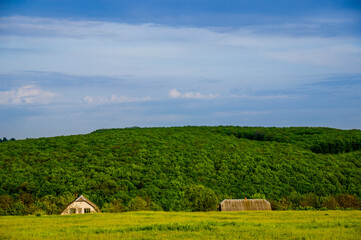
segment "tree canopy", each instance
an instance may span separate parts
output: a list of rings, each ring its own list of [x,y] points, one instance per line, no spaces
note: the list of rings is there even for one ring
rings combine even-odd
[[[277,202],[277,209],[295,202],[300,206],[311,204],[321,207],[325,201],[325,206],[335,206],[339,202],[351,201],[344,197],[335,198],[341,194],[352,196],[358,201],[361,195],[361,130],[342,130],[327,128],[311,128],[307,127],[275,128],[223,126],[213,127],[189,127],[152,128],[101,129],[85,135],[79,135],[9,141],[0,143],[0,214],[22,214],[41,210],[50,213],[57,213],[78,194],[84,194],[101,208],[116,211],[143,209],[200,211],[217,209],[216,203],[226,198],[250,198],[254,196],[263,196]],[[317,198],[318,204],[313,204],[313,199]]]

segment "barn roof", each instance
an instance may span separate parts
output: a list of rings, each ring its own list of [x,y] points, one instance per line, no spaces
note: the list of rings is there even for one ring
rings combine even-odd
[[[271,205],[267,200],[263,199],[225,199],[220,203],[221,209],[221,211],[236,211],[255,210],[271,210]]]
[[[75,202],[86,202],[93,207],[96,211],[96,212],[100,212],[100,209],[95,205],[97,204],[95,204],[85,197],[86,196],[81,195],[69,204],[67,205],[65,209],[69,207],[67,206],[69,206]]]

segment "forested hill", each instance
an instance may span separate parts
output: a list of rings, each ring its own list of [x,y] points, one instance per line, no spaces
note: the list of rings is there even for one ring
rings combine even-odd
[[[312,207],[342,207],[343,198],[350,197],[356,207],[361,196],[361,130],[342,130],[326,128],[269,128],[220,126],[214,127],[131,128],[98,130],[90,134],[0,142],[0,214],[24,214],[42,211],[48,213],[57,213],[78,194],[83,194],[105,211],[117,211],[142,209],[185,210],[206,210],[215,208],[217,202],[226,198],[238,198],[267,197],[277,208]]]

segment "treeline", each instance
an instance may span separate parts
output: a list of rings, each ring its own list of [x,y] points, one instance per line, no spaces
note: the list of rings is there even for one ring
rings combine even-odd
[[[326,128],[272,128],[220,126],[212,127],[138,128],[98,130],[90,134],[71,136],[7,141],[0,144],[0,202],[1,214],[24,214],[42,211],[48,214],[57,214],[78,195],[83,194],[104,211],[115,211],[114,209],[132,210],[145,207],[152,210],[177,211],[203,211],[209,209],[216,209],[217,203],[225,199],[236,199],[251,198],[258,194],[263,194],[266,199],[272,200],[277,209],[284,209],[288,200],[290,208],[303,207],[293,202],[292,194],[296,192],[303,197],[311,193],[318,197],[316,208],[322,208],[326,197],[334,196],[340,208],[348,208],[336,199],[341,194],[349,194],[359,201],[361,196],[361,151],[354,147],[349,151],[336,151],[331,154],[321,154],[311,148],[317,143],[337,141],[358,143],[361,136],[361,130],[342,130]]]
[[[349,152],[361,150],[361,139],[359,138],[350,138],[346,139],[342,138],[332,138],[334,139],[329,139],[322,141],[320,141],[311,146],[311,150],[316,153],[330,154],[347,153]]]
[[[309,193],[302,195],[296,192],[292,192],[289,196],[283,196],[280,200],[268,199],[270,201],[272,210],[343,210],[352,209],[357,210],[361,208],[361,203],[356,196],[348,194],[340,194],[336,196],[318,196],[313,193]],[[20,194],[17,200],[8,195],[0,196],[0,215],[31,215],[35,214],[40,215],[60,214],[65,209],[68,204],[78,196],[70,194],[56,197],[49,195],[35,201],[29,194]],[[211,190],[207,190],[207,195],[202,192],[203,186],[195,186],[188,192],[185,193],[185,197],[182,202],[175,202],[180,205],[172,211],[213,211],[218,210],[218,206],[219,200],[214,193],[208,194]],[[137,196],[124,205],[123,199],[114,199],[102,206],[101,211],[115,213],[131,211],[163,211],[162,207],[153,202],[149,196],[141,197]],[[264,194],[259,194],[255,193],[250,199],[265,199]]]
[[[273,141],[283,143],[293,143],[309,149],[314,153],[331,154],[346,153],[361,150],[361,138],[359,130],[341,130],[326,128],[292,127],[294,128],[266,128],[244,127],[242,128],[229,126],[231,127],[226,127],[216,130],[218,132],[234,136],[238,138],[260,141]]]
[[[15,141],[17,139],[13,138],[12,138],[9,140],[5,137],[4,136],[2,140],[0,137],[0,143],[3,142],[11,141]]]
[[[309,193],[302,195],[296,192],[292,192],[289,196],[282,197],[279,201],[271,199],[269,200],[271,204],[272,210],[320,210],[318,209],[325,210],[348,209],[360,209],[361,203],[357,197],[353,195],[347,194],[339,194],[336,196],[318,196],[313,193]]]
[[[60,214],[66,207],[70,203],[79,195],[75,194],[67,194],[56,197],[51,195],[48,195],[39,199],[34,199],[31,194],[25,192],[21,192],[16,199],[8,195],[0,196],[0,215],[18,215],[41,214]],[[216,210],[219,202],[218,198],[212,190],[208,189],[201,185],[193,185],[185,188],[184,191],[179,192],[180,198],[176,199],[172,204],[171,211],[209,211]],[[162,207],[153,202],[149,196],[145,196],[141,197],[138,195],[125,204],[122,198],[115,198],[101,206],[101,212],[119,212],[148,210],[153,211],[163,211]]]
[[[67,194],[63,196],[56,197],[51,195],[48,195],[40,199],[34,200],[30,194],[20,194],[18,198],[16,199],[8,195],[0,196],[0,215],[31,215],[36,214],[45,215],[60,214],[66,207],[70,203],[75,199],[76,195],[71,194]],[[102,206],[101,211],[104,212],[117,212],[134,211],[145,210],[158,211],[163,209],[151,201],[149,197],[142,198],[138,196],[130,200],[127,205],[123,205],[122,200],[117,199],[113,199],[110,203],[106,203]]]

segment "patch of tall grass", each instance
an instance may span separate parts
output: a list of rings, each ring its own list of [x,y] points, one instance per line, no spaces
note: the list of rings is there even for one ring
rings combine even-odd
[[[7,239],[136,239],[358,239],[361,235],[361,211],[256,211],[252,212],[131,212],[112,214],[108,213],[61,216],[43,215],[39,217],[35,216],[10,216],[0,217],[0,239]]]

